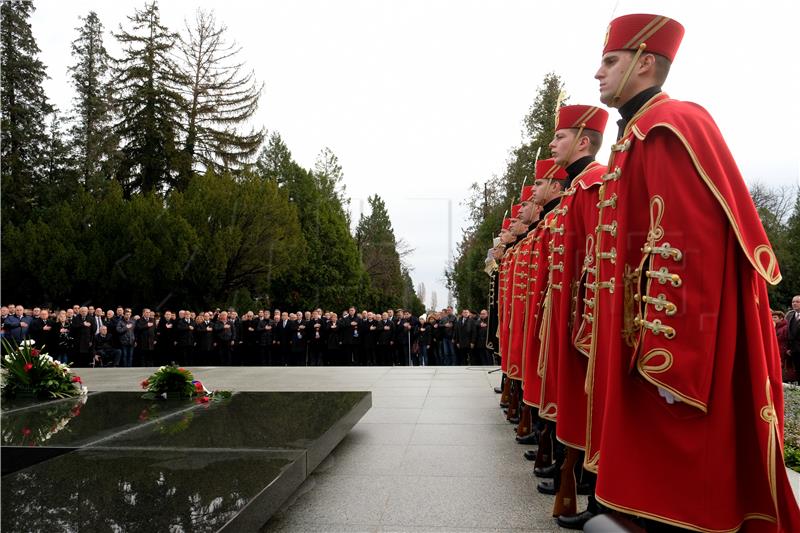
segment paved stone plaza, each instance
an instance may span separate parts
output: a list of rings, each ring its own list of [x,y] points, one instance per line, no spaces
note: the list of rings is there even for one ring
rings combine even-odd
[[[512,427],[503,419],[493,387],[499,385],[499,373],[488,374],[483,367],[294,367],[243,367],[189,368],[208,388],[244,391],[319,391],[372,390],[373,407],[264,528],[262,532],[517,532],[543,532],[562,531],[550,517],[553,498],[536,493],[531,463],[521,457],[525,448],[514,443]],[[153,369],[133,368],[78,369],[90,391],[132,391]],[[800,476],[790,473],[795,494],[800,493]],[[579,496],[579,508],[585,508],[585,497]]]
[[[248,391],[317,390],[321,391],[370,390],[374,396],[372,409],[264,528],[263,532],[438,532],[465,531],[543,532],[562,531],[549,516],[553,498],[536,493],[531,464],[521,456],[526,447],[515,444],[512,426],[503,419],[493,387],[499,384],[499,373],[487,374],[487,367],[368,367],[297,367],[190,368],[208,388]],[[141,380],[149,375],[150,369],[137,368],[81,369],[79,373],[90,390],[135,390]],[[585,496],[578,505],[585,508]]]

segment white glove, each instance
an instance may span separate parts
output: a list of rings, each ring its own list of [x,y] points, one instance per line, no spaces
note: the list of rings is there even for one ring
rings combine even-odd
[[[672,405],[676,402],[680,402],[681,400],[665,389],[661,387],[657,387],[660,396],[662,396],[668,404]]]

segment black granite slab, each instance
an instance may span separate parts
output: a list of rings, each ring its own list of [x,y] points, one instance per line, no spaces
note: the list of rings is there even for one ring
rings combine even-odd
[[[370,392],[240,392],[228,399],[204,404],[188,400],[143,400],[140,393],[103,392],[79,399],[20,406],[6,405],[2,413],[2,531],[257,531],[371,407]]]

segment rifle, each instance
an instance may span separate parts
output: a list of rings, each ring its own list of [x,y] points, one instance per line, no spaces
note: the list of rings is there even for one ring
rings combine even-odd
[[[567,447],[566,457],[560,471],[560,486],[554,502],[553,517],[564,516],[572,516],[577,514],[577,493],[575,471],[575,467],[581,456],[581,451],[575,448]]]

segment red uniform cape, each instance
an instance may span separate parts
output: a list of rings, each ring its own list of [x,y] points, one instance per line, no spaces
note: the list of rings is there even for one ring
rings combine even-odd
[[[587,384],[589,396],[585,467],[598,472],[596,499],[610,508],[698,531],[734,531],[738,529],[800,532],[800,513],[789,485],[783,461],[783,403],[780,363],[765,284],[780,280],[777,263],[742,178],[717,127],[707,112],[697,105],[675,101],[662,94],[653,98],[631,119],[620,142],[613,146],[609,168],[600,190],[596,246],[595,308]],[[678,400],[669,405],[665,396]]]
[[[564,193],[553,225],[563,227],[563,231],[552,232],[549,246],[549,277],[541,336],[542,340],[539,358],[542,375],[541,405],[544,418],[558,422],[557,437],[571,447],[583,449],[585,441],[586,419],[586,396],[584,387],[589,353],[579,353],[573,345],[572,336],[577,318],[582,322],[591,320],[591,310],[578,305],[578,295],[583,293],[580,281],[589,275],[585,269],[593,266],[584,262],[587,255],[593,262],[594,223],[599,185],[607,167],[593,162],[582,171]],[[590,235],[590,242],[585,238]]]
[[[501,369],[504,374],[507,373],[509,344],[508,326],[510,315],[510,310],[511,294],[509,286],[509,279],[512,274],[512,270],[514,262],[514,250],[511,248],[505,252],[500,264],[500,282],[498,306],[498,319],[499,327],[498,336],[500,345],[501,365]]]
[[[534,231],[534,239],[529,278],[526,327],[523,349],[524,358],[523,403],[540,409],[540,417],[543,409],[540,404],[541,392],[541,377],[539,373],[540,330],[541,326],[542,309],[548,274],[548,256],[547,245],[549,241],[553,221],[557,215],[557,209],[553,208],[538,224]]]
[[[532,231],[515,245],[515,260],[513,270],[512,282],[510,286],[511,302],[511,315],[509,321],[509,334],[510,338],[509,359],[507,373],[508,378],[519,381],[523,379],[523,359],[522,361],[524,333],[526,325],[526,307],[528,296],[528,279],[532,240]]]

